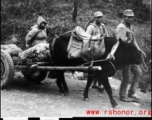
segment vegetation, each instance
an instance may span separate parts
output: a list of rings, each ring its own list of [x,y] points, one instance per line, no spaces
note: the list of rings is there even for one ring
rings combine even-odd
[[[93,18],[93,12],[101,10],[104,14],[103,22],[107,27],[107,28],[111,34],[114,33],[115,28],[120,22],[122,18],[122,14],[125,9],[133,9],[136,15],[135,20],[135,35],[140,47],[145,51],[147,56],[145,60],[147,64],[151,58],[151,33],[150,12],[150,0],[1,0],[1,43],[4,44],[11,42],[11,36],[14,35],[19,41],[18,46],[25,50],[25,37],[30,27],[37,23],[38,14],[44,16],[48,22],[48,23],[51,28],[51,32],[50,37],[54,37],[55,34],[59,35],[67,31],[72,30],[76,26],[80,26],[84,28],[85,24],[89,20]],[[122,78],[119,71],[116,76],[117,77]]]

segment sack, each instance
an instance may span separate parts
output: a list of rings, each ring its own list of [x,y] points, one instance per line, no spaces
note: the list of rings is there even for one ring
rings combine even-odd
[[[80,57],[81,52],[83,44],[83,41],[77,38],[78,37],[71,36],[68,48],[68,56],[69,60],[71,58],[76,58]]]
[[[84,41],[83,44],[83,48],[81,54],[81,56],[85,61],[96,60],[100,57],[105,53],[105,45],[104,38],[100,39],[102,40],[96,41],[89,41],[85,43]]]

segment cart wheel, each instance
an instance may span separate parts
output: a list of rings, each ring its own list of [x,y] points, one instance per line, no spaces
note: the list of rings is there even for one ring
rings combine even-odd
[[[1,50],[1,89],[4,89],[8,87],[12,81],[14,76],[14,64],[12,59],[8,52],[4,51],[6,50]]]
[[[22,71],[23,76],[24,74],[25,79],[27,79],[27,80],[32,82],[39,83],[45,79],[47,75],[47,71]]]

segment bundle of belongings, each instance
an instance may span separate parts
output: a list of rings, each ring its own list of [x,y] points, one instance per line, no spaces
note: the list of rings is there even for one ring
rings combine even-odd
[[[32,59],[34,61],[42,61],[49,60],[50,59],[50,55],[49,44],[47,43],[40,43],[26,50],[19,54],[19,56],[20,60],[24,61],[28,59]]]
[[[72,33],[69,44],[67,49],[68,53],[68,57],[69,59],[73,58],[77,58],[80,57],[84,59],[86,61],[96,60],[100,57],[105,53],[105,49],[104,36],[100,37],[102,36],[99,34],[95,36],[90,35],[85,32],[81,27],[77,26],[72,32]]]
[[[5,45],[1,45],[1,49],[6,51],[12,56],[19,56],[17,55],[23,51],[23,50],[16,45],[14,44],[7,44]]]

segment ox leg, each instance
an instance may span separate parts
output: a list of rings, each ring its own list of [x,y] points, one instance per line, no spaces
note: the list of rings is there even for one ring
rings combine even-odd
[[[65,80],[64,75],[64,71],[58,71],[57,74],[58,77],[56,82],[58,87],[59,87],[59,91],[61,95],[66,95],[68,92],[68,87]]]
[[[59,71],[57,71],[57,78],[56,83],[59,89],[60,95],[64,95],[64,90],[62,84],[62,73]]]
[[[84,96],[83,100],[86,101],[89,99],[88,94],[89,89],[93,81],[94,77],[95,76],[88,76],[88,78],[85,90],[84,91]]]
[[[110,86],[108,77],[104,76],[102,76],[102,79],[101,79],[104,87],[110,99],[110,100],[112,107],[116,108],[117,104],[118,105],[114,99],[112,95],[112,91],[111,86]]]
[[[57,78],[56,83],[59,89],[60,95],[65,95],[63,94],[64,92],[61,82],[59,78]]]
[[[62,83],[64,90],[64,95],[66,95],[70,92],[69,91],[67,84],[65,80],[64,74],[64,70],[61,76],[62,78]]]

